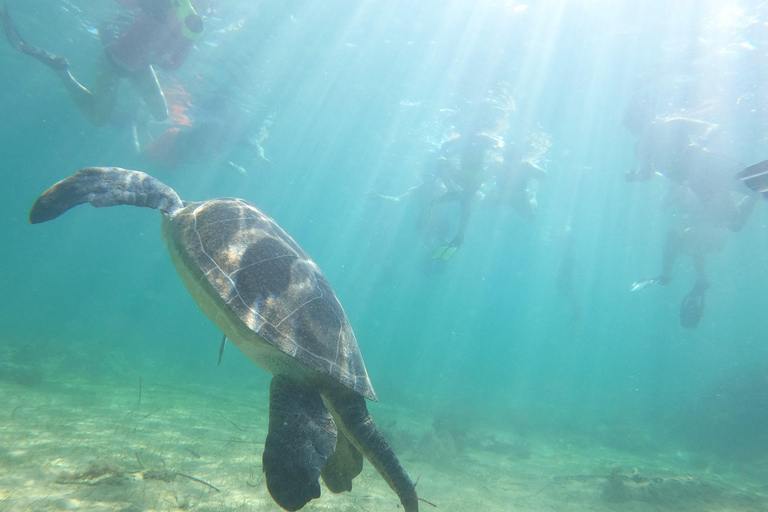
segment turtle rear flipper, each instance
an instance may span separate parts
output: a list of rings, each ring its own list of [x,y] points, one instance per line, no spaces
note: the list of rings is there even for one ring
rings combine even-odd
[[[393,451],[371,417],[367,409],[364,398],[360,395],[339,387],[335,389],[329,389],[324,392],[323,397],[331,410],[339,429],[361,454],[365,456],[398,496],[405,512],[418,512],[418,498],[414,484],[410,479]]]
[[[318,391],[304,387],[283,376],[277,375],[272,379],[270,387],[270,402],[269,431],[265,444],[263,456],[263,468],[266,475],[267,488],[275,501],[286,510],[293,511],[299,510],[312,499],[317,498],[321,495],[319,477],[327,460],[334,452],[336,444],[337,430],[330,413],[325,407]]]
[[[321,473],[323,481],[330,491],[334,493],[339,493],[352,490],[352,480],[361,473],[363,466],[363,456],[341,431],[337,436],[336,448],[333,454],[327,462]]]
[[[108,168],[86,168],[54,185],[38,198],[32,208],[29,217],[32,224],[51,221],[73,207],[87,202],[96,207],[105,207],[119,205],[131,205],[156,209],[168,215],[183,207],[182,201],[172,188],[143,172],[112,167]]]

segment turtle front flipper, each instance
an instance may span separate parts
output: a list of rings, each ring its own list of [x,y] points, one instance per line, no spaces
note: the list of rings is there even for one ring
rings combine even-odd
[[[335,451],[323,469],[321,474],[323,481],[331,492],[335,493],[339,493],[352,490],[352,480],[361,473],[363,466],[363,456],[358,450],[347,438],[342,432],[338,432],[338,434]]]
[[[111,167],[109,168],[86,168],[54,185],[38,198],[32,208],[29,217],[32,224],[42,223],[54,219],[73,207],[87,202],[96,207],[105,207],[119,205],[131,205],[156,209],[169,215],[184,206],[176,192],[172,188],[149,175],[143,172]]]
[[[332,417],[326,408],[318,391],[303,386],[286,377],[278,375],[271,380],[270,391],[269,431],[265,444],[263,456],[263,469],[266,475],[267,488],[275,501],[286,510],[293,511],[299,510],[312,499],[317,498],[321,495],[319,477],[327,460],[334,452],[336,444],[337,430]]]
[[[323,398],[326,405],[331,411],[339,429],[347,438],[369,461],[381,475],[392,489],[398,496],[406,512],[418,512],[418,497],[413,483],[401,465],[397,457],[369,414],[363,396],[339,387],[324,391]]]

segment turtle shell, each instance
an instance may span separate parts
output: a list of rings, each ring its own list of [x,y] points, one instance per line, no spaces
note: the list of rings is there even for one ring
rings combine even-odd
[[[273,220],[248,201],[235,198],[221,198],[186,205],[170,217],[164,231],[170,249],[178,251],[184,264],[201,285],[209,284],[221,301],[214,306],[219,310],[226,307],[244,325],[264,341],[301,364],[372,400],[376,400],[356,339],[346,315],[334,292],[320,269],[288,234]]]

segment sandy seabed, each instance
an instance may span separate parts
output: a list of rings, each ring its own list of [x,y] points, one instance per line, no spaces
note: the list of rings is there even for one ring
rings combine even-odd
[[[184,510],[207,511],[279,511],[267,491],[260,464],[266,434],[268,409],[266,390],[254,392],[252,398],[228,392],[144,381],[140,402],[137,385],[118,387],[70,379],[44,388],[0,380],[0,512],[81,510],[99,512],[130,512]],[[768,479],[715,470],[707,465],[691,470],[683,453],[636,456],[598,446],[576,447],[565,442],[521,441],[508,432],[462,430],[451,434],[417,412],[377,405],[372,413],[391,441],[412,478],[418,478],[418,494],[430,503],[421,503],[420,510],[455,511],[610,511],[622,512],[675,511],[768,511]],[[362,474],[355,480],[353,492],[334,495],[323,487],[323,496],[307,505],[304,510],[387,512],[401,510],[397,498],[367,461]]]

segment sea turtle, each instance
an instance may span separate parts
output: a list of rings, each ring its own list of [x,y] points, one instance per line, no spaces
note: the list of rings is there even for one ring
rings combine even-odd
[[[362,455],[366,456],[398,496],[406,512],[418,512],[418,500],[415,487],[367,411],[364,399],[377,400],[351,326],[338,300],[320,269],[278,224],[252,204],[239,198],[221,198],[198,202],[183,202],[173,189],[144,172],[113,168],[86,168],[51,187],[37,199],[29,215],[32,224],[50,221],[74,206],[87,202],[99,208],[124,204],[159,209],[162,214],[162,234],[177,271],[200,308],[247,357],[271,374],[269,428],[263,455],[263,467],[269,492],[280,506],[293,512],[320,495],[319,476],[333,493],[352,490],[352,479],[362,471]]]

